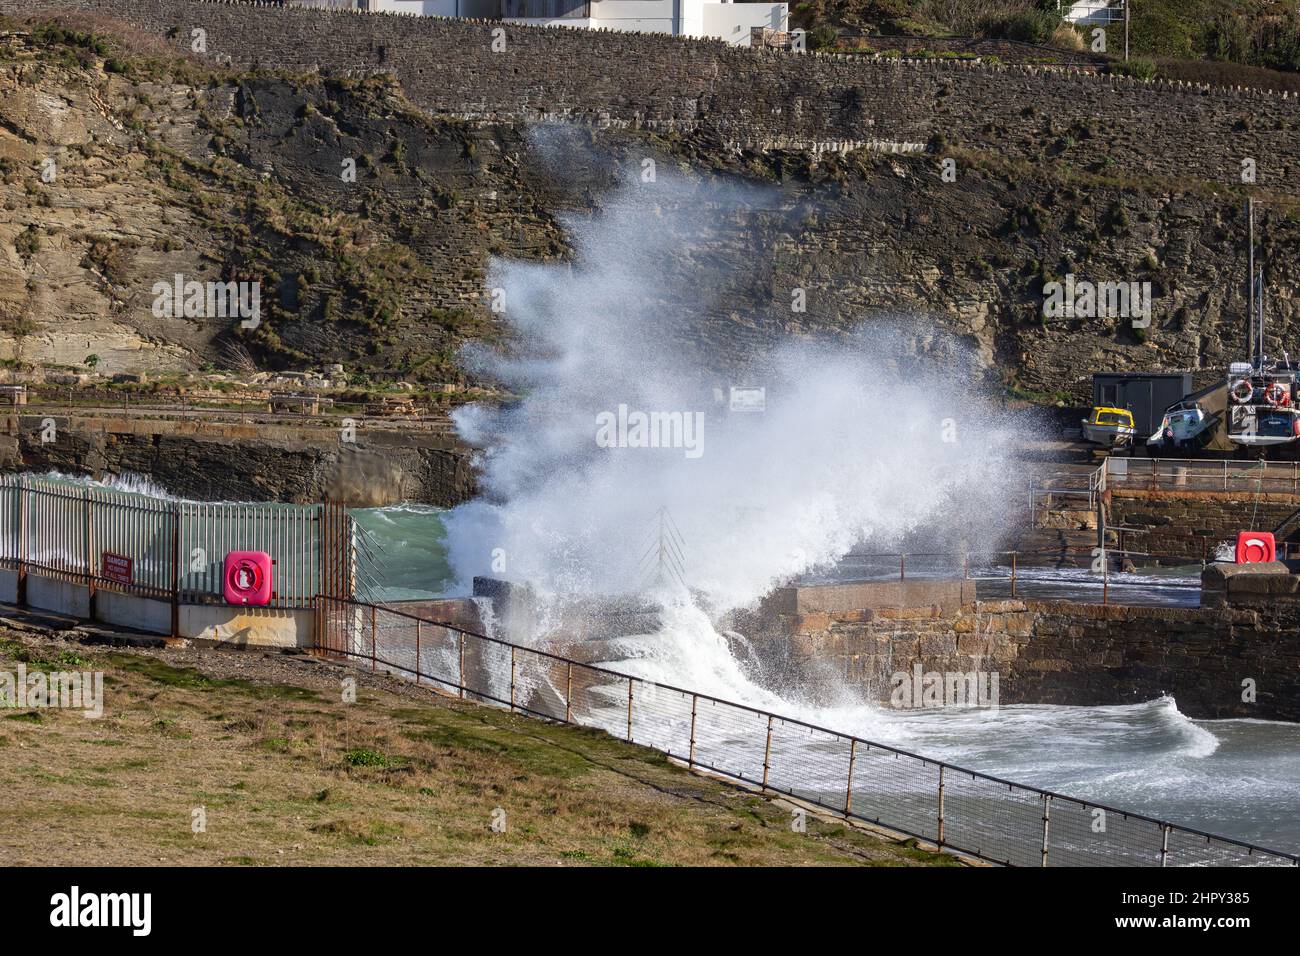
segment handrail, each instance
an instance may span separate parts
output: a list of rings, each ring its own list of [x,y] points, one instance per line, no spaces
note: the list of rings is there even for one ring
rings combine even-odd
[[[376,616],[381,613],[415,622],[440,627],[462,636],[510,649],[512,663],[519,651],[565,665],[571,674],[573,668],[629,682],[629,689],[636,683],[753,714],[762,717],[830,736],[837,740],[920,761],[922,766],[931,766],[1047,799],[1063,801],[1087,809],[1096,809],[1153,824],[1164,830],[1174,830],[1244,849],[1252,854],[1258,853],[1289,861],[1300,866],[1300,855],[1263,847],[1246,841],[1164,821],[1158,818],[1020,783],[801,720],[677,686],[644,679],[480,633],[454,624],[423,617],[383,606],[348,599],[316,595],[318,614],[332,606],[352,607],[367,612],[374,633],[370,654],[339,647],[321,646],[319,640],[313,649],[321,653],[369,659],[372,663],[413,674],[462,692],[547,719],[570,723],[574,721],[531,709],[511,698],[510,702],[446,677],[423,673],[417,656],[416,669],[378,657]],[[995,862],[1008,862],[981,854],[979,849],[965,848],[940,840],[939,844]],[[820,805],[849,817],[871,819],[852,812],[851,808],[838,808],[814,799]],[[709,765],[716,772],[740,780],[748,778]],[[791,793],[789,789],[769,785],[764,788]],[[878,819],[872,820],[895,829],[901,829]],[[653,747],[683,760],[679,754]],[[923,839],[933,838],[903,830]]]

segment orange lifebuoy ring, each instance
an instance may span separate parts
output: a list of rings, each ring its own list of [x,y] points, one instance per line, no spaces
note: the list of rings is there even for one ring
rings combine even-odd
[[[1265,392],[1265,399],[1272,405],[1276,407],[1285,407],[1290,405],[1291,401],[1290,390],[1279,382],[1275,382],[1269,385]]]
[[[1254,389],[1250,379],[1240,379],[1231,386],[1230,393],[1232,398],[1240,404],[1249,401],[1253,395]]]

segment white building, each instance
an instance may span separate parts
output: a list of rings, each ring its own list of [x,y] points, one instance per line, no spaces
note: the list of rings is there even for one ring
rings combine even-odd
[[[751,27],[769,27],[780,32],[788,29],[788,3],[750,2],[738,3],[703,0],[369,0],[368,9],[435,16],[492,19],[535,25],[597,28],[719,38],[733,45],[749,46]]]

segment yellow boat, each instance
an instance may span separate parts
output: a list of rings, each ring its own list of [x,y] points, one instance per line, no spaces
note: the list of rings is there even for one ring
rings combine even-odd
[[[1097,406],[1092,409],[1090,416],[1081,423],[1084,437],[1090,442],[1108,447],[1118,447],[1130,444],[1136,432],[1133,415],[1129,410],[1105,406]]]

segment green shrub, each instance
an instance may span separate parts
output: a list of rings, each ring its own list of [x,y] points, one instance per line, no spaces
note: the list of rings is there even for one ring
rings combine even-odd
[[[1143,80],[1151,80],[1157,76],[1158,70],[1156,63],[1151,59],[1143,57],[1135,57],[1126,62],[1118,62],[1112,65],[1111,71],[1119,74]]]
[[[1050,9],[1037,9],[987,17],[981,21],[979,28],[980,33],[988,37],[1044,45],[1050,40],[1062,21],[1061,14],[1054,7]]]
[[[809,48],[813,50],[834,49],[838,41],[838,30],[834,27],[826,24],[822,24],[811,29],[808,33],[808,40]]]

